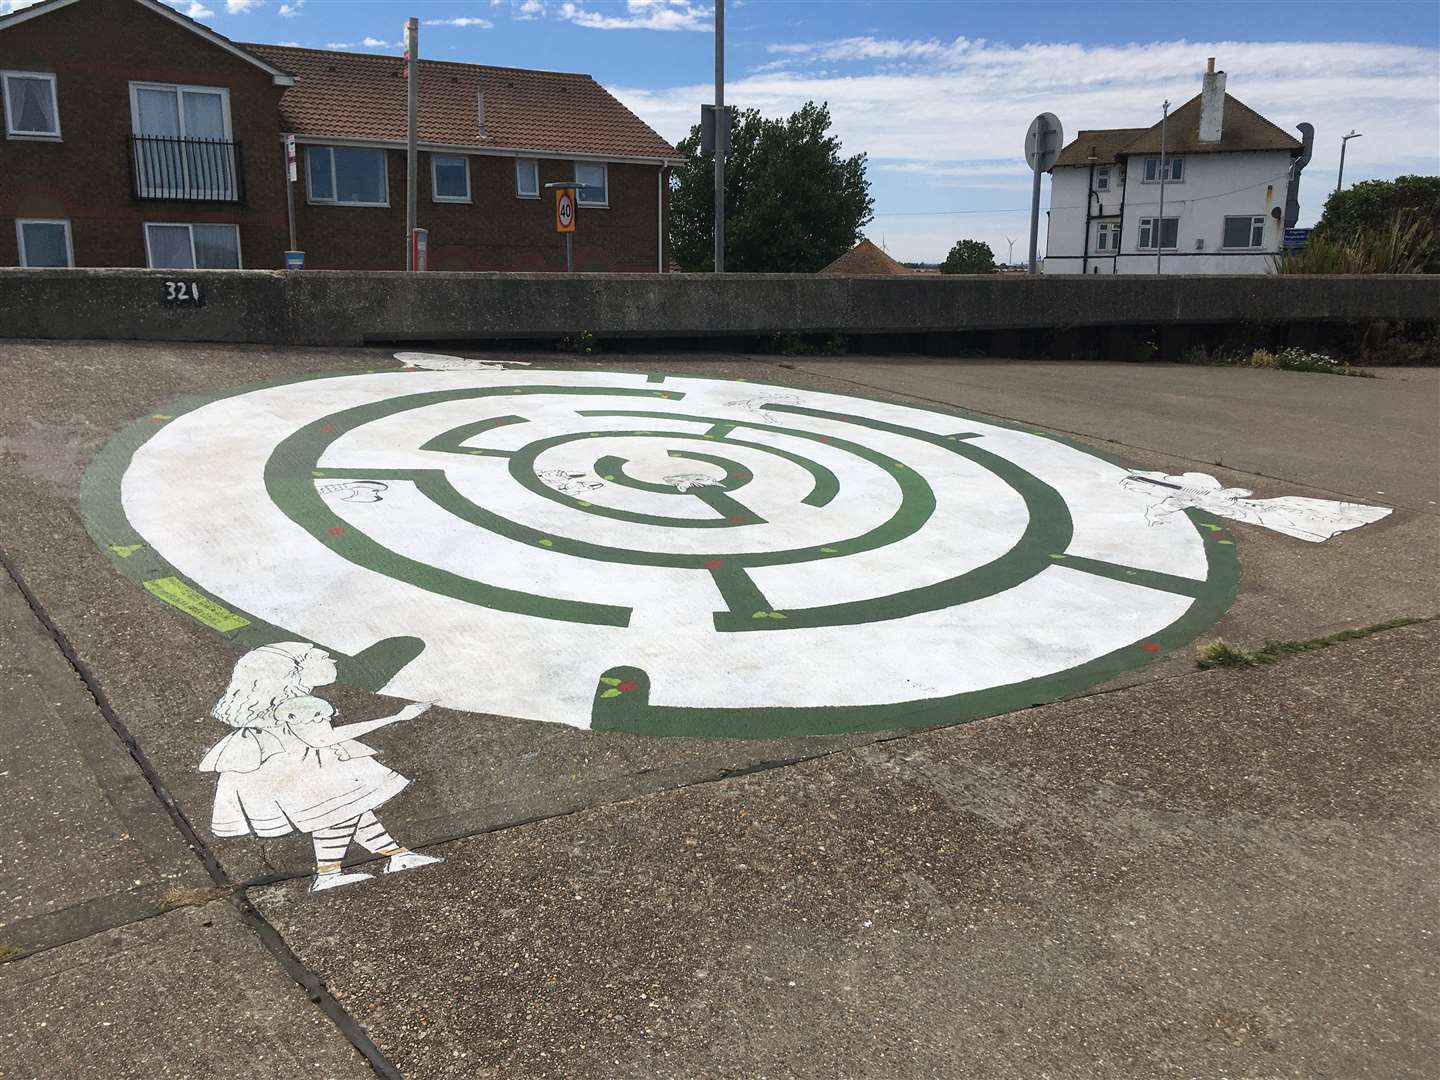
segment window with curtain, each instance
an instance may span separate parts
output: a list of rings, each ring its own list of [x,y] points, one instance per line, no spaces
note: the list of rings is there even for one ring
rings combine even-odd
[[[38,72],[5,71],[1,73],[7,136],[14,138],[43,138],[58,139],[61,135],[58,114],[56,78],[53,74]]]
[[[608,169],[605,163],[584,163],[576,162],[575,167],[575,181],[577,185],[577,203],[582,206],[595,206],[604,207],[609,205],[608,194]]]
[[[1166,167],[1163,171],[1166,183],[1174,183],[1183,181],[1183,158],[1167,156],[1165,160]],[[1158,182],[1162,174],[1159,157],[1145,159],[1143,169],[1143,182],[1149,183]]]
[[[134,157],[137,183],[141,196],[213,199],[234,199],[237,193],[235,152],[231,137],[228,92],[222,88],[132,83],[132,131],[135,137]]]
[[[517,197],[524,198],[538,198],[540,193],[538,170],[538,161],[534,159],[521,158],[516,160],[516,183]]]
[[[73,265],[71,254],[70,227],[67,220],[22,220],[17,221],[17,231],[20,265],[27,267],[69,267]]]
[[[361,206],[388,206],[388,181],[386,173],[386,151],[376,148],[336,147],[308,147],[307,151],[308,195],[309,202]]]
[[[240,269],[240,247],[238,226],[229,224],[146,223],[146,235],[149,267],[156,268],[197,269]]]

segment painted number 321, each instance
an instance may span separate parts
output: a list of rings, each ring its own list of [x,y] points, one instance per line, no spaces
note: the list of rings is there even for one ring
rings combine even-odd
[[[174,281],[166,280],[164,284],[164,299],[166,303],[203,305],[204,301],[198,282]]]

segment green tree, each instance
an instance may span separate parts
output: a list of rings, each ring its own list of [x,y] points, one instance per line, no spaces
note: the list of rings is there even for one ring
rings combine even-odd
[[[861,230],[873,217],[864,153],[842,158],[840,141],[830,134],[831,119],[827,105],[810,102],[785,120],[768,120],[753,108],[732,114],[731,148],[726,158],[726,270],[756,272],[815,272],[857,244]],[[701,153],[698,124],[677,147],[685,161],[673,172],[669,225],[672,253],[684,271],[703,271],[713,269],[714,155]]]
[[[1440,176],[1407,175],[1391,180],[1363,181],[1329,196],[1314,233],[1314,238],[1338,242],[1351,242],[1362,234],[1380,235],[1390,229],[1398,214],[1408,210],[1407,220],[1418,220],[1427,224],[1430,235],[1440,234]],[[1424,272],[1440,273],[1440,247],[1429,253]]]
[[[965,239],[956,242],[940,266],[940,274],[975,274],[992,273],[995,269],[994,253],[989,245],[978,240]]]

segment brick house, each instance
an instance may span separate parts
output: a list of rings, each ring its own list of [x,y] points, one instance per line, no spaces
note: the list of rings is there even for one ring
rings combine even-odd
[[[400,58],[233,42],[155,0],[44,0],[0,19],[0,111],[6,125],[0,147],[0,265],[149,266],[280,268],[290,244],[283,137],[294,134],[299,150],[298,178],[292,189],[297,244],[313,269],[404,269],[406,86]],[[673,148],[588,76],[420,60],[418,224],[430,231],[430,267],[443,270],[564,270],[564,253],[546,183],[575,180],[583,184],[573,250],[576,270],[654,272],[666,267],[665,222]]]

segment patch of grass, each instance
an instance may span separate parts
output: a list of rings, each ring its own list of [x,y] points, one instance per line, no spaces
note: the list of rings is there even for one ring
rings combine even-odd
[[[1201,345],[1187,351],[1182,359],[1185,363],[1216,366],[1234,366],[1334,374],[1365,378],[1376,378],[1373,372],[1356,368],[1325,353],[1288,346],[1275,352],[1265,348],[1245,349],[1207,349]]]
[[[1212,639],[1201,644],[1196,651],[1196,665],[1202,669],[1225,667],[1252,667],[1272,664],[1287,656],[1323,649],[1339,643],[1366,638],[1382,632],[1407,626],[1428,623],[1440,619],[1440,614],[1418,617],[1403,617],[1364,627],[1341,631],[1324,637],[1308,639],[1284,641],[1267,640],[1259,650],[1251,652],[1230,644],[1221,638]]]
[[[0,943],[0,963],[19,956],[24,953],[25,950],[17,946],[4,943]]]

